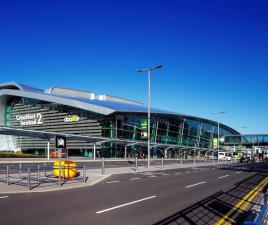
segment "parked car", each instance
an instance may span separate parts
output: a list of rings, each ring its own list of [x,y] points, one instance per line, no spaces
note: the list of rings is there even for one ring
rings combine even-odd
[[[230,154],[231,153],[225,152],[219,152],[219,160],[224,160],[231,161],[231,157],[232,158]]]
[[[50,156],[53,158],[59,157],[60,155],[58,151],[51,151]],[[61,156],[63,159],[66,155],[65,152],[61,152]]]
[[[240,159],[241,164],[242,163],[246,163],[255,162],[255,157],[250,156],[252,155],[247,155],[246,154],[242,155],[242,157]]]

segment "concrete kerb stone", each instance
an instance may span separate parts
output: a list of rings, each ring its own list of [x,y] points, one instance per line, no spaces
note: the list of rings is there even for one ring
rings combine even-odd
[[[36,187],[36,188],[31,190],[27,190],[27,187],[23,186],[17,186],[7,185],[3,183],[0,183],[0,194],[8,194],[27,193],[39,193],[43,192],[60,191],[77,188],[81,188],[91,186],[104,180],[110,176],[111,175],[103,175],[105,176],[99,175],[94,175],[95,176],[93,180],[92,177],[93,175],[90,175],[92,180],[92,181],[87,182],[85,183],[81,182],[77,183],[71,183],[65,184],[65,186],[58,187],[56,184],[52,186],[46,187],[42,186],[40,187]]]

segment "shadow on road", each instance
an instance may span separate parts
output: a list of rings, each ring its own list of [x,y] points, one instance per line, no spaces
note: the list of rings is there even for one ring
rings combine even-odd
[[[234,170],[248,172],[253,172],[268,173],[268,162],[264,161],[266,162],[255,163],[249,164],[251,163],[244,163],[232,164],[224,165],[220,166],[220,169],[230,170]]]
[[[234,188],[226,192],[219,192],[191,206],[168,217],[154,224],[155,225],[164,225],[168,224],[177,225],[205,225],[214,224],[225,215],[228,213],[231,215],[224,219],[229,224],[242,224],[243,221],[248,214],[249,209],[253,208],[257,210],[257,211],[261,209],[262,195],[260,192],[251,202],[247,199],[243,201],[242,199],[252,190],[263,180],[268,176],[265,174],[261,173],[252,176],[236,184]],[[237,208],[236,210],[232,210],[237,203],[242,201],[241,207]]]

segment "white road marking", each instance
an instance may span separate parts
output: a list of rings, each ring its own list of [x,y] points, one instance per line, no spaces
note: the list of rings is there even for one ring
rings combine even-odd
[[[240,171],[236,172],[236,174],[238,174],[242,172],[243,171]]]
[[[151,175],[153,176],[149,176],[149,178],[154,178],[158,176]]]
[[[118,179],[117,181],[113,181],[105,182],[109,184],[111,183],[115,183],[120,182]]]
[[[202,181],[204,182],[200,182],[192,185],[186,186],[186,188],[194,187],[195,186],[206,183],[206,181]]]
[[[162,176],[169,176],[171,174],[162,174]]]
[[[129,180],[137,180],[142,178],[132,178]]]
[[[181,174],[179,171],[178,173],[174,173],[177,175]]]
[[[226,175],[219,177],[219,179],[221,179],[229,176],[230,175]]]
[[[8,196],[0,196],[0,199],[8,198]]]
[[[140,174],[145,175],[149,175],[147,176],[154,174],[151,172],[145,172]]]
[[[147,200],[157,197],[155,196],[151,196],[146,198],[145,198],[131,202],[120,205],[114,207],[99,211],[95,212],[98,214],[113,210],[119,208],[133,204]]]

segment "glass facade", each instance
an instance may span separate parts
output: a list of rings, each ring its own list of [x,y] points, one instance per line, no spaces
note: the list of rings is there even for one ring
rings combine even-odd
[[[268,145],[268,135],[233,135],[231,136],[225,136],[224,140],[224,144],[227,145],[264,145],[262,146]]]
[[[171,116],[160,114],[151,114],[150,134],[150,141],[152,145],[159,145],[164,144],[175,145],[179,147],[202,149],[213,149],[213,139],[218,138],[218,131],[217,126],[206,122],[187,118],[182,116]],[[103,137],[111,138],[128,139],[134,141],[147,141],[147,122],[144,127],[144,121],[147,121],[147,114],[123,113],[116,113],[108,117],[101,119],[102,133]],[[142,151],[147,155],[147,146],[137,146],[133,145],[129,151],[131,153],[138,151]],[[113,148],[114,150],[108,150],[108,152],[115,152],[114,148],[118,148],[118,145],[114,145],[110,143],[105,145],[105,149]],[[222,128],[220,130],[220,137],[221,137],[227,134],[231,135],[231,132]],[[153,150],[152,155],[153,157]]]
[[[117,111],[107,116],[77,108],[55,103],[36,100],[28,98],[24,98],[12,97],[6,106],[5,115],[5,125],[9,127],[56,132],[70,134],[75,134],[88,136],[103,137],[111,139],[124,139],[133,141],[138,143],[127,146],[115,142],[93,143],[89,143],[81,141],[67,141],[69,148],[69,155],[80,155],[78,156],[88,155],[92,156],[93,145],[96,144],[97,157],[107,157],[111,158],[118,157],[132,157],[138,153],[144,153],[145,158],[147,155],[147,146],[143,143],[146,143],[148,138],[147,113],[141,112],[123,112]],[[180,115],[172,115],[161,113],[151,113],[150,136],[150,141],[154,147],[152,147],[152,157],[159,157],[162,151],[166,149],[165,145],[173,145],[179,148],[193,148],[201,150],[208,150],[213,148],[213,139],[218,137],[217,123],[199,118]],[[34,140],[28,137],[17,137],[17,146],[24,151],[34,151],[38,150],[45,152],[46,145],[46,141],[42,140]],[[236,132],[230,128],[221,125],[220,130],[220,136],[231,135]],[[179,151],[173,149],[170,156],[175,157],[174,152]],[[50,146],[54,148],[53,141]]]

